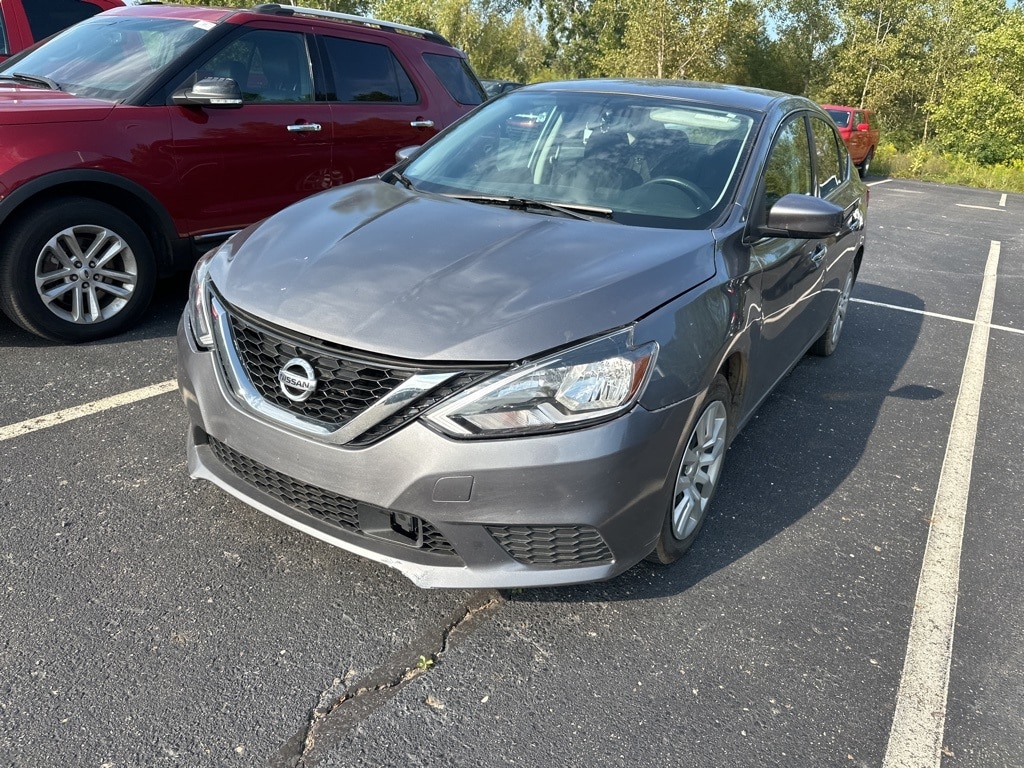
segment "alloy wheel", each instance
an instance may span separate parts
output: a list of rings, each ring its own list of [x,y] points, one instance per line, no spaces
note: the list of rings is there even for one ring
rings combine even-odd
[[[108,228],[94,225],[77,225],[58,232],[44,245],[36,261],[35,282],[37,293],[49,311],[63,320],[77,324],[91,324],[106,320],[118,314],[129,303],[138,281],[138,263],[131,248],[124,238]]]
[[[683,541],[694,532],[701,522],[718,480],[725,455],[728,417],[725,405],[720,401],[716,400],[705,408],[693,430],[683,455],[674,489],[671,523],[674,537]]]

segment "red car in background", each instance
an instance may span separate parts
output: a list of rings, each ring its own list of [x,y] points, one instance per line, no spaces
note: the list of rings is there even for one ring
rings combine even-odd
[[[841,137],[846,145],[853,161],[858,167],[862,177],[867,175],[879,142],[880,133],[872,110],[844,106],[823,105],[823,109],[830,115],[837,126]]]
[[[126,4],[120,0],[0,0],[0,61],[65,28],[102,12]]]

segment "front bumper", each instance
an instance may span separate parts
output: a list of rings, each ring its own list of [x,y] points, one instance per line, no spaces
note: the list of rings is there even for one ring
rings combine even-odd
[[[239,405],[224,389],[214,353],[197,350],[184,322],[178,333],[179,384],[189,415],[188,459],[191,476],[210,481],[264,513],[327,542],[397,569],[420,587],[502,588],[580,583],[612,578],[638,562],[652,550],[667,511],[680,440],[692,417],[693,399],[654,413],[638,407],[611,422],[581,430],[540,436],[487,440],[453,440],[415,421],[370,446],[355,448],[330,445],[289,430]]]

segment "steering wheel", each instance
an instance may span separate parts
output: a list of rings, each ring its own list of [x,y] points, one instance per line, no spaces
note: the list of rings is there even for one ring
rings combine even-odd
[[[641,189],[658,184],[668,185],[680,189],[686,193],[694,203],[698,213],[709,210],[712,206],[712,201],[708,196],[699,186],[688,180],[671,177],[658,177],[650,179],[637,189]]]

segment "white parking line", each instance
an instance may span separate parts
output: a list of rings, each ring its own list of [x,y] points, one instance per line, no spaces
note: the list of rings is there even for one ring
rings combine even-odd
[[[887,183],[889,183],[893,180],[888,178],[873,182],[870,182],[866,184],[869,187],[871,187]]]
[[[1003,193],[1001,196],[999,204],[1000,207],[1005,207],[1006,205],[1007,197],[1007,193]]]
[[[940,768],[959,581],[960,559],[985,369],[1000,250],[1000,243],[993,240],[990,250],[941,472],[916,596],[903,672],[897,696],[896,707],[883,768]]]
[[[977,319],[964,318],[937,313],[896,305],[872,301],[864,299],[852,298],[851,302],[899,311],[966,324],[974,325],[978,323]],[[1022,329],[990,323],[987,327],[992,330],[1024,335],[1024,329]]]
[[[956,203],[956,206],[971,209],[994,211],[1001,212],[1005,212],[1005,208],[999,208],[987,206],[973,205],[968,204]]]
[[[6,426],[0,427],[0,442],[54,426],[103,411],[137,402],[173,391],[177,388],[177,380],[169,380],[164,382],[113,396]]]

